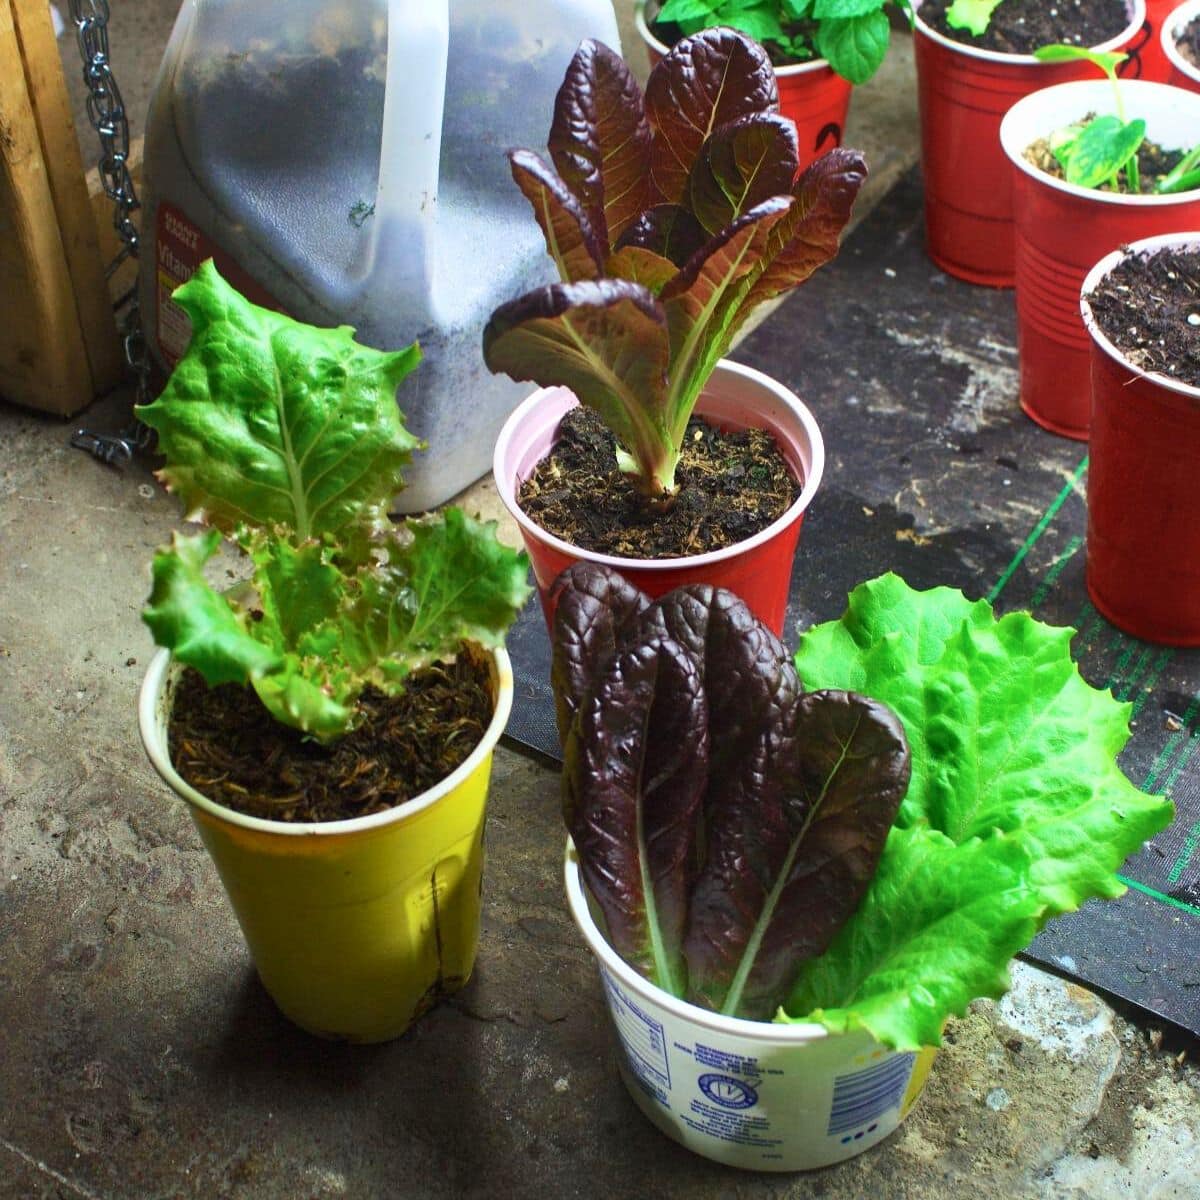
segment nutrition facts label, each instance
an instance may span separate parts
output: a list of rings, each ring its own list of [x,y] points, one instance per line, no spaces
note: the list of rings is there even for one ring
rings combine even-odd
[[[620,987],[608,971],[602,969],[602,976],[611,1012],[631,1068],[638,1077],[661,1102],[666,1103],[665,1091],[671,1084],[667,1046],[662,1025],[642,1010],[631,996]]]

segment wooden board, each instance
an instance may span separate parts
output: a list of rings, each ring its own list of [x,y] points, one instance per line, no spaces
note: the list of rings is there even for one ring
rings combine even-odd
[[[93,217],[47,6],[42,0],[0,0],[0,397],[64,416],[79,411],[98,393],[109,389],[120,376],[119,345]]]

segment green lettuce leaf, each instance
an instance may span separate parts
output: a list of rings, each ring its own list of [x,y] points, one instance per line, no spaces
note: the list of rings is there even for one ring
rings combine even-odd
[[[396,388],[420,360],[417,346],[388,354],[356,343],[351,328],[317,329],[250,303],[221,278],[209,260],[173,296],[191,319],[193,334],[188,349],[156,402],[136,409],[138,417],[158,433],[159,448],[169,461],[158,477],[181,497],[186,512],[229,534],[240,524],[287,528],[296,542],[327,533],[339,536],[350,526],[384,525],[387,505],[401,485],[400,472],[420,442],[405,430],[395,399]]]
[[[143,616],[157,640],[180,662],[198,670],[210,686],[229,682],[252,687],[275,719],[326,742],[342,735],[357,723],[356,700],[368,685],[395,696],[412,670],[454,655],[464,640],[495,647],[527,598],[526,559],[496,539],[495,523],[482,523],[452,509],[397,531],[386,519],[386,505],[403,484],[400,471],[417,441],[406,432],[396,405],[395,388],[420,357],[417,347],[386,354],[354,343],[351,329],[314,329],[246,302],[207,262],[177,294],[194,323],[193,340],[159,400],[138,411],[158,432],[168,465],[159,475],[216,528],[192,537],[176,534],[153,560],[153,590]],[[236,542],[251,566],[250,578],[226,594],[216,590],[203,573],[225,532]]]
[[[1128,738],[1130,708],[1084,682],[1068,653],[1072,630],[1049,627],[1020,612],[995,620],[988,605],[946,587],[916,592],[891,574],[856,588],[843,617],[804,634],[795,661],[807,686],[858,690],[893,707],[905,726],[913,756],[912,780],[896,824],[899,831],[928,830],[980,861],[993,853],[1010,868],[1023,857],[1023,882],[1037,927],[1095,896],[1114,897],[1125,891],[1115,872],[1128,855],[1171,822],[1174,809],[1164,798],[1142,794],[1122,774],[1115,760]],[[869,896],[843,937],[841,967],[833,959],[821,969],[844,974],[845,988],[824,991],[820,1006],[854,1009],[840,1020],[859,1020],[874,1031],[871,1013],[857,1008],[854,996],[875,994],[874,972],[890,973],[886,960],[873,957],[892,934],[859,926],[877,920],[892,922],[924,902],[909,875],[900,875],[890,840]],[[914,950],[923,965],[910,976],[913,988],[927,988],[929,979],[947,982],[940,1008],[943,1018],[972,999],[969,984],[988,964],[952,960],[922,937]],[[963,951],[968,958],[993,954],[987,939],[977,939]],[[796,1018],[807,1010],[806,992],[796,992],[786,1011]],[[988,892],[966,889],[960,899],[972,908]],[[927,1036],[928,1024],[908,1028],[907,1039]],[[1024,941],[990,964],[993,975]],[[896,1028],[880,1026],[881,1034],[894,1039]],[[1008,903],[994,913],[1001,923]]]

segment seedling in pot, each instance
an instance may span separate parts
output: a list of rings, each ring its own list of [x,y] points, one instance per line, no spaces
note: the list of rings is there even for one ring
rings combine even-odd
[[[483,349],[488,368],[545,386],[565,385],[603,420],[619,442],[618,464],[648,501],[669,505],[676,491],[675,473],[687,424],[707,379],[755,308],[799,285],[834,255],[867,167],[856,151],[834,149],[797,177],[796,127],[778,114],[778,92],[770,62],[760,47],[734,30],[720,28],[683,40],[652,70],[644,96],[620,57],[599,42],[586,41],[574,56],[557,99],[548,143],[553,167],[528,149],[509,152],[514,179],[530,201],[562,280],[497,308],[483,334]]]
[[[1171,821],[1172,805],[1134,789],[1116,765],[1132,708],[1085,684],[1069,654],[1070,630],[1048,627],[1019,612],[995,619],[988,604],[944,587],[920,593],[890,574],[856,588],[843,617],[805,632],[794,660],[733,594],[708,587],[682,588],[653,603],[606,567],[578,564],[558,580],[552,679],[564,748],[563,811],[588,888],[615,950],[663,990],[703,1008],[752,1019],[819,1022],[836,1034],[860,1027],[896,1050],[939,1044],[946,1017],[1007,988],[1007,964],[1050,918],[1125,890],[1115,873],[1127,856]]]
[[[222,279],[209,260],[174,294],[194,328],[191,343],[160,397],[137,413],[156,432],[167,463],[158,476],[209,529],[196,534],[178,534],[153,559],[153,591],[143,615],[158,642],[212,685],[234,683],[250,686],[275,719],[326,743],[339,738],[359,722],[356,700],[368,685],[396,697],[413,671],[454,654],[464,640],[495,648],[527,597],[525,557],[497,541],[494,522],[482,523],[455,509],[393,527],[386,506],[403,484],[401,471],[420,442],[405,430],[395,399],[396,386],[420,361],[418,347],[386,353],[358,344],[350,328],[317,329],[249,303]],[[246,557],[250,579],[222,593],[203,574],[224,536]]]
[[[666,0],[653,18],[655,32],[664,33],[662,26],[675,26],[684,36],[720,26],[735,28],[766,46],[778,66],[824,58],[835,72],[853,84],[863,84],[873,77],[887,53],[891,29],[887,14],[888,0]],[[909,0],[896,0],[896,5],[912,24],[912,10]]]
[[[946,21],[955,28],[965,30],[978,37],[986,32],[993,13],[1003,0],[956,0],[946,11]]]
[[[1050,148],[1062,169],[1066,182],[1093,189],[1107,183],[1112,191],[1119,191],[1123,173],[1126,193],[1137,194],[1142,192],[1138,156],[1146,136],[1146,123],[1141,119],[1127,120],[1117,69],[1128,56],[1118,52],[1100,52],[1064,44],[1056,44],[1035,50],[1035,57],[1042,62],[1086,61],[1101,69],[1112,85],[1116,112],[1093,117],[1055,131],[1050,138]],[[1153,189],[1154,194],[1170,194],[1200,187],[1200,145],[1196,145],[1169,171],[1156,180]]]

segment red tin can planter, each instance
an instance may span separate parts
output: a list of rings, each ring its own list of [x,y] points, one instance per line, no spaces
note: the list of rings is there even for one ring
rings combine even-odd
[[[1090,267],[1103,255],[1128,242],[1153,235],[1200,226],[1200,191],[1168,196],[1128,196],[1081,188],[1045,174],[1023,158],[1025,149],[1036,140],[1088,114],[1112,111],[1112,85],[1103,80],[1063,84],[1039,91],[1015,104],[1001,123],[1001,143],[1011,166],[1016,237],[1016,297],[1021,408],[1036,422],[1055,433],[1086,441],[1090,416],[1088,340],[1078,309],[1079,290]],[[1121,85],[1129,118],[1144,117],[1149,138],[1169,148],[1191,146],[1200,138],[1200,96],[1161,84],[1124,80]]]
[[[1177,39],[1191,22],[1200,17],[1200,0],[1187,0],[1187,2],[1173,9],[1163,22],[1159,42],[1161,53],[1170,70],[1167,82],[1192,91],[1200,92],[1200,68],[1184,57],[1177,45]]]
[[[824,465],[823,440],[813,415],[787,387],[751,368],[722,359],[705,387],[695,411],[715,424],[726,429],[760,428],[769,431],[803,487],[800,496],[784,514],[754,537],[718,551],[680,558],[639,560],[606,555],[573,546],[536,525],[515,503],[518,486],[550,451],[562,416],[579,402],[571,391],[561,387],[539,389],[512,412],[496,443],[493,468],[498,495],[521,529],[548,625],[554,617],[549,588],[561,571],[579,560],[611,566],[653,598],[685,584],[706,583],[736,592],[765,624],[782,636],[793,559],[804,514],[820,482]]]
[[[774,68],[779,92],[781,114],[793,121],[797,128],[799,151],[799,167],[801,171],[826,152],[842,144],[852,87],[851,83],[835,73],[823,58],[807,63]],[[635,9],[635,23],[653,66],[669,51],[669,47],[657,39],[650,30],[646,15],[646,0],[640,0]]]
[[[1200,645],[1200,511],[1194,502],[1197,465],[1200,460],[1200,389],[1140,369],[1127,361],[1097,326],[1087,299],[1105,275],[1126,257],[1170,245],[1200,249],[1200,231],[1143,239],[1105,257],[1091,270],[1082,287],[1081,312],[1090,339],[1092,416],[1089,457],[1086,578],[1089,594],[1097,609],[1117,627],[1145,640],[1183,646]]]
[[[921,22],[918,0],[914,36],[921,132],[921,156],[925,193],[926,249],[933,262],[946,273],[968,282],[997,287],[1014,287],[1016,277],[1011,173],[998,139],[1004,113],[1017,101],[1043,87],[1091,76],[1096,70],[1085,63],[1045,64],[1028,55],[1011,55],[976,49],[950,40]],[[1096,48],[1102,50],[1123,50],[1137,39],[1146,18],[1145,0],[1129,0],[1130,24],[1116,37]]]

